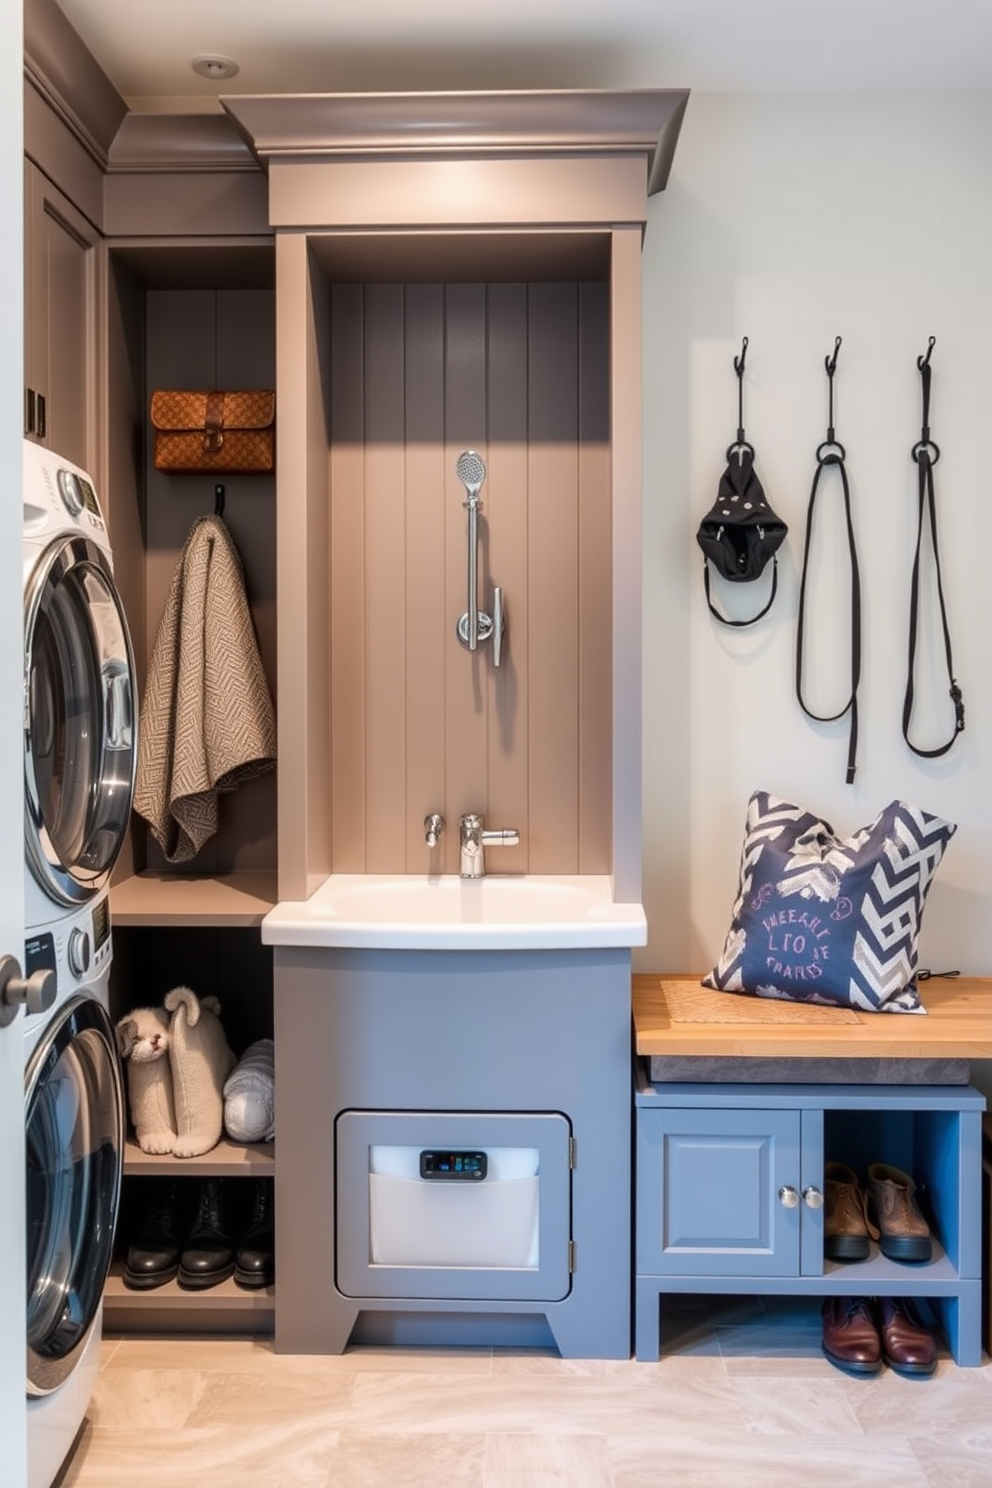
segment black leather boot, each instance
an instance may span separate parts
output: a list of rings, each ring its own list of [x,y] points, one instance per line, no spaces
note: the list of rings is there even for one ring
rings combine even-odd
[[[126,1286],[133,1289],[154,1289],[173,1279],[177,1275],[180,1251],[177,1183],[170,1179],[141,1179],[146,1188],[145,1203],[127,1251],[123,1280]]]
[[[237,1249],[234,1277],[236,1283],[245,1288],[261,1288],[274,1282],[274,1239],[273,1180],[269,1178],[251,1179],[252,1195],[250,1215]]]
[[[180,1259],[178,1278],[180,1286],[190,1289],[208,1288],[230,1277],[234,1268],[234,1252],[227,1212],[227,1197],[224,1178],[207,1178],[200,1180],[194,1219]]]

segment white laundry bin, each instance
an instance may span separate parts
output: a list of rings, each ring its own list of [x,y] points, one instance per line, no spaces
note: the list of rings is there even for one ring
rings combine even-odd
[[[404,1266],[537,1269],[539,1262],[539,1150],[533,1147],[441,1150],[376,1144],[370,1147],[369,1192],[371,1260],[375,1264]]]

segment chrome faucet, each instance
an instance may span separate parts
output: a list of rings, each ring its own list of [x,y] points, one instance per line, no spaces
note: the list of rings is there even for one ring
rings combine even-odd
[[[519,833],[516,829],[486,830],[484,815],[471,813],[460,817],[460,877],[467,879],[476,879],[486,876],[484,850],[486,846],[519,846]]]
[[[431,850],[437,846],[446,824],[443,816],[436,812],[427,814],[424,819],[425,843]]]

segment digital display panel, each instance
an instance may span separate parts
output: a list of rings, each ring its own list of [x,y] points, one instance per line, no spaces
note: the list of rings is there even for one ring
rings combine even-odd
[[[80,477],[77,481],[84,505],[89,512],[102,520],[102,516],[96,494],[91,484],[86,480]]]
[[[92,917],[94,952],[98,952],[109,937],[111,928],[110,919],[109,899],[103,898],[93,910]]]
[[[425,1150],[420,1152],[419,1167],[421,1178],[433,1180],[483,1180],[487,1173],[487,1154],[480,1151],[449,1151]]]

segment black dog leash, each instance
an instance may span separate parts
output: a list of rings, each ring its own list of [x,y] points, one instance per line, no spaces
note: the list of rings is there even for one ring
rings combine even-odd
[[[902,728],[906,743],[915,754],[924,758],[936,758],[946,754],[965,727],[965,712],[961,690],[954,676],[951,646],[941,575],[937,532],[933,470],[940,456],[940,449],[930,438],[929,415],[931,376],[930,359],[936,337],[930,336],[926,355],[917,357],[917,366],[921,376],[922,402],[922,437],[913,447],[911,455],[918,468],[918,519],[916,547],[912,572],[907,679],[904,702]],[[950,697],[954,706],[955,724],[951,736],[943,745],[932,749],[921,749],[912,742],[909,733],[914,703],[914,674],[918,623],[920,571],[925,518],[929,524]]]
[[[828,379],[829,403],[827,438],[816,449],[816,466],[809,498],[802,573],[799,596],[796,653],[796,695],[803,712],[813,720],[825,723],[836,722],[850,711],[850,728],[846,783],[854,783],[858,737],[858,690],[861,666],[861,596],[859,568],[852,517],[850,493],[845,463],[846,451],[835,435],[833,405],[833,381],[842,338],[837,336],[833,353],[824,360]],[[843,707],[831,715],[820,715],[812,711],[804,700],[803,689],[805,603],[807,577],[817,494],[822,474],[832,466],[840,472],[845,513],[851,574],[851,692]]]

